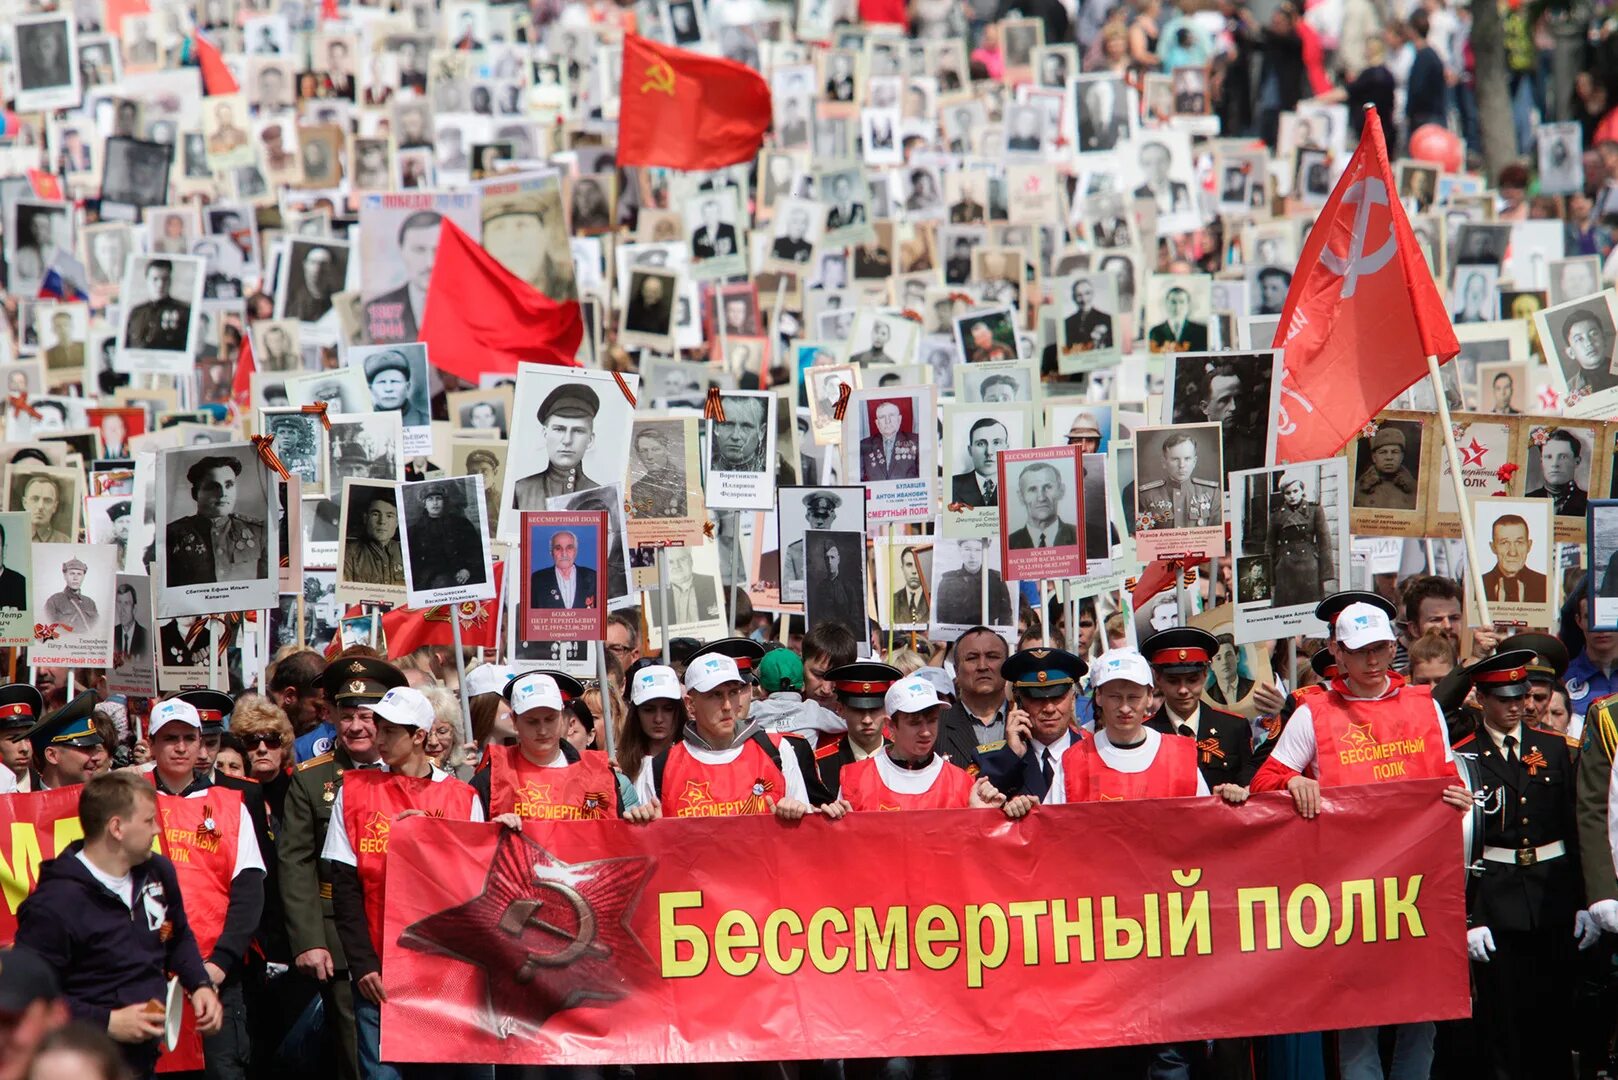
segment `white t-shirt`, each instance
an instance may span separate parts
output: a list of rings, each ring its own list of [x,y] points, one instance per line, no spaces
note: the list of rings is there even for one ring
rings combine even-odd
[[[101,870],[81,851],[75,856],[94,878],[117,896],[132,910],[133,902],[132,874],[126,874],[120,877],[116,877]]]
[[[344,788],[340,787],[333,805],[332,813],[321,857],[330,861],[350,866],[357,866],[357,860],[347,833],[343,807]],[[469,809],[467,820],[481,822],[485,820],[481,802],[473,791],[468,791]],[[433,764],[431,774],[432,783],[440,783],[451,778],[451,774]]]

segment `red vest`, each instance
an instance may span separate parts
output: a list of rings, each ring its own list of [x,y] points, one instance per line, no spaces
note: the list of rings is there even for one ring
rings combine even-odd
[[[903,793],[894,790],[885,783],[874,756],[845,765],[840,771],[841,795],[856,811],[877,810],[910,810],[967,808],[973,786],[973,779],[965,770],[947,761],[943,761],[943,767],[927,790],[918,794]]]
[[[174,864],[185,913],[203,959],[207,960],[223,931],[236,864],[240,827],[242,800],[239,791],[216,786],[197,799],[159,793],[157,797],[160,828],[158,850]],[[191,1008],[185,1008],[180,1040],[173,1051],[163,1054],[157,1071],[165,1073],[199,1070],[204,1067],[203,1047]],[[148,775],[155,785],[155,772]]]
[[[1334,681],[1331,690],[1307,698],[1316,738],[1318,779],[1322,786],[1340,786],[1397,780],[1456,776],[1454,765],[1445,759],[1445,742],[1429,687],[1409,686],[1395,673],[1391,695],[1374,701],[1344,699],[1342,683]]]
[[[1062,756],[1064,790],[1069,803],[1185,797],[1198,795],[1197,744],[1193,739],[1178,735],[1162,735],[1152,764],[1145,770],[1134,773],[1121,772],[1109,766],[1091,738],[1072,745]]]
[[[489,758],[490,780],[490,818],[511,812],[526,820],[571,820],[616,817],[617,781],[606,755],[600,751],[583,750],[579,762],[563,767],[541,767],[531,764],[517,746],[491,747]]]
[[[430,777],[411,777],[378,770],[353,770],[344,773],[342,788],[343,824],[355,856],[370,936],[380,962],[383,954],[383,922],[385,866],[391,827],[400,812],[414,808],[432,816],[468,820],[476,796],[470,786],[453,777],[435,783]]]
[[[750,739],[743,744],[740,755],[729,764],[714,766],[698,761],[681,741],[668,751],[659,792],[665,816],[680,817],[731,816],[769,813],[764,797],[768,796],[778,801],[786,797],[786,783],[782,771],[756,741]]]

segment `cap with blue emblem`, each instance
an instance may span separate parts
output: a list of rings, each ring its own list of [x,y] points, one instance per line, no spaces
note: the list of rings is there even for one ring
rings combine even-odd
[[[748,637],[730,637],[710,643],[692,653],[691,659],[714,653],[725,655],[735,661],[738,671],[750,682],[757,682],[755,673],[759,664],[765,655],[765,651],[760,643]]]
[[[1114,681],[1127,681],[1146,688],[1152,687],[1155,681],[1150,664],[1140,653],[1132,649],[1121,648],[1109,650],[1097,658],[1091,670],[1091,686],[1096,689]]]
[[[1382,607],[1362,602],[1354,602],[1345,607],[1337,617],[1333,628],[1335,637],[1346,649],[1357,650],[1382,642],[1394,642],[1396,638],[1388,612]]]
[[[559,710],[564,707],[563,693],[553,675],[541,672],[530,672],[519,675],[507,684],[505,695],[514,712],[519,715],[541,708]]]
[[[630,695],[632,704],[640,706],[654,700],[671,700],[678,701],[683,698],[683,692],[673,668],[662,665],[650,665],[637,671],[632,681]]]
[[[724,654],[711,652],[691,659],[686,669],[684,681],[687,690],[704,693],[731,682],[746,683],[734,659]]]
[[[29,731],[28,738],[33,747],[35,760],[40,762],[45,749],[50,746],[80,747],[84,748],[102,745],[102,740],[94,723],[92,714],[99,700],[95,691],[85,691],[64,706],[44,718]]]
[[[1315,618],[1326,624],[1329,636],[1333,636],[1333,631],[1338,620],[1346,609],[1355,604],[1369,605],[1382,611],[1390,621],[1397,617],[1397,609],[1394,604],[1377,593],[1363,590],[1344,590],[1326,597],[1317,604],[1314,612]]]
[[[202,721],[195,706],[180,698],[172,698],[158,703],[151,711],[148,726],[149,735],[155,736],[163,728],[176,724],[181,724],[199,732],[202,727]]]
[[[1088,669],[1084,659],[1064,650],[1052,648],[1034,648],[1019,651],[1011,656],[1002,664],[1001,674],[1017,695],[1030,698],[1058,698],[1073,690]]]

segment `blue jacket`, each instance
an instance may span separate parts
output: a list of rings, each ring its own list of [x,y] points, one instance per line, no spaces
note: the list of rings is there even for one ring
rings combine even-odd
[[[294,749],[295,761],[300,763],[322,755],[333,749],[337,733],[335,726],[330,723],[322,723],[295,740]]]
[[[211,984],[186,916],[174,868],[167,858],[156,853],[132,869],[133,911],[95,878],[77,857],[84,843],[76,840],[58,857],[42,864],[38,886],[19,908],[16,942],[40,955],[56,972],[73,1017],[105,1032],[110,1011],[166,996],[167,970],[176,974],[188,992]],[[158,1056],[156,1042],[122,1047],[130,1064],[149,1071]]]
[[[996,789],[1010,798],[1020,794],[1032,794],[1043,800],[1048,792],[1035,745],[1031,739],[1027,751],[1019,758],[1003,741],[992,748],[981,748],[974,752],[974,760],[981,775],[987,778]],[[1075,729],[1069,731],[1066,742],[1059,742],[1053,750],[1059,754],[1086,737],[1083,732]]]

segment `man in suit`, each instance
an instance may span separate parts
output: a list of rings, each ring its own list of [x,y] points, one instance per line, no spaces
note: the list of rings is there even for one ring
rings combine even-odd
[[[1210,661],[1219,649],[1218,639],[1206,631],[1189,627],[1176,627],[1147,636],[1140,649],[1152,666],[1156,688],[1164,703],[1146,725],[1166,735],[1185,735],[1197,742],[1199,768],[1211,792],[1221,784],[1246,785],[1259,764],[1252,747],[1251,726],[1245,717],[1215,708],[1202,700]]]
[[[1059,503],[1067,491],[1057,466],[1048,462],[1036,462],[1024,468],[1017,482],[1018,495],[1027,515],[1027,523],[1008,537],[1008,546],[1012,549],[1025,549],[1078,546],[1078,538],[1075,526],[1059,519]]]
[[[0,565],[0,609],[23,610],[27,609],[26,596],[27,583],[24,575],[13,569]],[[4,528],[0,525],[0,560],[3,560],[6,539]]]
[[[883,401],[876,406],[874,417],[877,434],[862,439],[860,446],[861,482],[917,479],[920,474],[919,439],[914,433],[900,430],[902,423],[902,411],[895,401]]]
[[[954,704],[941,716],[937,751],[954,764],[964,768],[976,762],[978,752],[996,749],[1004,740],[1008,707],[1005,676],[1002,672],[1008,653],[1006,642],[997,632],[982,624],[970,627],[956,639],[953,648],[955,671]]]
[[[534,572],[530,580],[530,605],[537,608],[589,608],[597,605],[597,577],[593,569],[576,565],[578,550],[577,536],[572,532],[563,530],[554,534],[551,540],[550,549],[553,565]]]
[[[1464,763],[1475,764],[1476,789],[1482,804],[1482,853],[1468,882],[1468,947],[1476,996],[1474,1035],[1482,1055],[1482,1075],[1496,1078],[1564,1073],[1572,1055],[1566,1018],[1573,1005],[1577,951],[1595,946],[1602,929],[1584,908],[1577,842],[1575,767],[1564,736],[1532,725],[1527,667],[1536,660],[1531,650],[1508,650],[1473,665],[1462,674],[1475,690],[1484,726],[1457,742],[1454,750]],[[1601,834],[1602,861],[1609,867],[1607,834]]]
[[[698,259],[705,259],[733,255],[738,252],[735,226],[720,222],[720,206],[717,199],[710,198],[703,201],[701,208],[703,222],[692,235],[691,247],[693,256]]]
[[[893,593],[891,607],[891,622],[893,626],[926,625],[929,620],[929,599],[917,550],[912,547],[901,548],[899,566],[904,579],[903,585]]]
[[[867,219],[864,203],[853,201],[851,180],[847,174],[838,174],[832,179],[831,191],[833,202],[832,208],[828,211],[827,229],[837,229],[865,223]]]
[[[1584,520],[1587,509],[1587,492],[1577,485],[1576,472],[1582,456],[1583,445],[1569,429],[1553,428],[1539,449],[1542,477],[1542,485],[1526,493],[1528,498],[1552,498],[1554,514],[1572,516]]]
[[[1095,290],[1092,281],[1082,277],[1075,280],[1071,290],[1074,311],[1065,318],[1063,324],[1063,352],[1080,352],[1112,348],[1114,339],[1112,317],[1097,310],[1094,305]]]
[[[982,775],[1006,796],[1032,794],[1048,805],[1066,802],[1061,760],[1067,749],[1085,738],[1074,724],[1074,697],[1088,666],[1082,658],[1058,648],[1024,649],[1007,659],[1001,669],[1003,680],[1011,686],[1013,704],[1006,717],[1004,742],[978,748],[973,757]]]
[[[284,315],[308,323],[318,322],[330,312],[334,302],[332,297],[343,287],[341,274],[336,267],[336,256],[331,248],[316,245],[307,248],[296,270],[289,276]]]
[[[413,341],[417,339],[421,319],[424,315],[428,288],[439,242],[442,215],[433,210],[420,210],[407,215],[397,231],[398,255],[405,269],[406,281],[397,288],[374,298],[364,305],[365,324],[372,344],[387,344]]]
[[[972,468],[965,472],[953,475],[951,483],[951,502],[970,507],[990,507],[998,505],[995,464],[997,453],[1009,447],[1009,432],[1001,421],[992,417],[981,417],[969,428],[968,447]]]
[[[1156,203],[1158,214],[1165,215],[1193,210],[1188,186],[1185,182],[1170,179],[1171,154],[1167,147],[1157,142],[1148,142],[1140,151],[1140,162],[1145,182],[1133,192],[1135,199],[1151,199]]]
[[[146,266],[143,276],[149,298],[130,310],[126,333],[126,343],[129,348],[171,351],[182,351],[186,348],[191,315],[191,304],[170,297],[169,292],[173,277],[173,263],[166,259],[153,259]]]
[[[1102,78],[1088,81],[1084,91],[1084,107],[1079,110],[1080,151],[1111,151],[1127,135],[1129,124],[1126,96],[1122,80],[1115,78]]]
[[[794,207],[787,215],[785,232],[774,239],[771,249],[772,256],[777,259],[798,264],[808,264],[813,251],[813,244],[807,237],[809,221],[806,211]]]
[[[1012,610],[1003,579],[998,571],[984,566],[984,550],[988,541],[975,537],[959,541],[962,566],[944,573],[936,585],[937,622],[942,624],[1012,626]],[[989,618],[984,620],[982,599],[984,574],[988,579]]]
[[[1547,576],[1527,567],[1526,561],[1533,544],[1526,519],[1514,514],[1507,514],[1496,519],[1492,527],[1489,547],[1496,557],[1496,565],[1483,575],[1483,586],[1488,600],[1503,603],[1543,603],[1547,597]]]
[[[1151,327],[1148,335],[1149,351],[1156,352],[1206,351],[1208,347],[1208,324],[1190,321],[1191,297],[1186,289],[1176,286],[1169,289],[1164,297],[1165,320]]]
[[[692,556],[689,548],[670,548],[667,555],[667,573],[669,590],[668,616],[672,626],[691,625],[723,616],[714,579],[694,574]],[[660,603],[653,603],[651,610],[655,613],[661,613]]]
[[[134,586],[127,582],[119,582],[115,597],[116,619],[114,630],[114,667],[122,668],[132,661],[149,662],[150,646],[148,629],[135,619],[137,599]],[[5,583],[0,576],[0,587]]]

